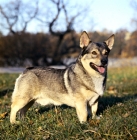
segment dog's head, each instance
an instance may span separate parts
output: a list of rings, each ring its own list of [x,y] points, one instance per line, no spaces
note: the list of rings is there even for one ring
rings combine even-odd
[[[84,68],[90,73],[94,73],[98,72],[98,73],[103,75],[106,72],[108,63],[108,57],[109,53],[113,46],[114,42],[114,35],[110,36],[107,40],[101,43],[96,43],[91,41],[87,33],[84,31],[81,36],[80,39],[80,47],[82,48],[82,52],[81,55],[80,60]]]

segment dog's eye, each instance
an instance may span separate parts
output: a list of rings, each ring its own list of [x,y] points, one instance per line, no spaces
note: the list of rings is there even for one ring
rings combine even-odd
[[[96,51],[92,51],[93,56],[94,55],[97,55],[97,52]]]
[[[105,51],[104,55],[108,55],[108,53],[109,52]]]

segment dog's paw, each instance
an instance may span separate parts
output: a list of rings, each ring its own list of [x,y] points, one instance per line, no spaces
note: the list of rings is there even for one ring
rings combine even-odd
[[[13,124],[20,125],[22,123],[19,121],[15,121],[10,123]]]
[[[88,122],[84,121],[80,121],[80,124],[86,124]]]
[[[99,120],[101,119],[102,115],[96,116],[98,115],[94,115],[93,117],[92,115],[92,119]]]

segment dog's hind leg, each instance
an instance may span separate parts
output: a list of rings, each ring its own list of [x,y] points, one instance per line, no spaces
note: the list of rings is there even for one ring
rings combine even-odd
[[[30,102],[25,105],[21,110],[20,108],[20,117],[19,115],[20,119],[24,119],[24,117],[28,109],[34,104],[35,100],[31,100]]]
[[[21,109],[27,104],[28,104],[29,101],[23,98],[17,98],[12,101],[11,110],[10,117],[10,121],[13,125],[14,123],[18,124],[20,122],[16,121],[16,116],[17,112]]]

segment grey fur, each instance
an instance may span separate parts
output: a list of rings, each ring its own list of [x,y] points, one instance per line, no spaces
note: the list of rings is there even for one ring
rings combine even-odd
[[[105,88],[107,72],[107,64],[102,65],[102,59],[108,60],[107,59],[109,53],[108,51],[107,57],[105,53],[112,47],[114,40],[114,35],[109,38],[105,43],[94,43],[90,41],[86,32],[83,32],[80,39],[80,45],[82,49],[82,52],[78,58],[76,63],[65,69],[57,69],[45,67],[31,67],[26,69],[17,79],[15,85],[14,91],[12,95],[12,100],[10,120],[11,123],[18,123],[16,120],[16,114],[19,110],[21,118],[23,117],[28,109],[32,106],[34,102],[38,102],[42,105],[46,105],[50,104],[59,105],[66,104],[72,107],[75,107],[80,123],[85,122],[87,119],[88,112],[87,108],[89,104],[90,108],[91,106],[92,118],[95,118],[98,104],[99,97],[103,95],[103,92]],[[107,63],[107,61],[103,62],[103,63]]]

